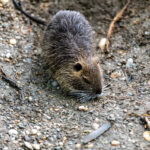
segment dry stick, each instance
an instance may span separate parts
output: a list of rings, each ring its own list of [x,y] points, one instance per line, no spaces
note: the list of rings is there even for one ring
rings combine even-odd
[[[83,143],[85,144],[93,140],[102,134],[106,131],[111,127],[111,124],[109,123],[107,123],[103,125],[99,128],[88,135],[82,139]]]
[[[21,102],[25,101],[24,100],[23,90],[11,79],[7,77],[7,76],[3,69],[0,67],[0,72],[2,73],[1,78],[7,82],[14,88],[18,90],[20,97]]]
[[[109,52],[109,39],[112,33],[114,26],[115,23],[120,19],[128,5],[129,5],[130,1],[131,0],[128,0],[127,4],[118,12],[112,21],[109,27],[108,34],[107,32],[106,45],[106,51]]]
[[[150,129],[150,121],[147,116],[146,118],[145,116],[145,120],[149,129]]]

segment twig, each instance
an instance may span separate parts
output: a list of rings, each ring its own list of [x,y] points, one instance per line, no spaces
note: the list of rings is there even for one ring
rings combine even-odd
[[[106,131],[112,126],[110,125],[112,124],[108,123],[103,125],[102,126],[88,135],[82,139],[82,140],[84,144],[89,142],[93,140],[102,134]]]
[[[128,0],[127,4],[118,12],[112,21],[109,27],[108,34],[107,32],[106,45],[106,51],[109,52],[109,39],[112,33],[114,26],[115,23],[120,19],[128,5],[129,5],[130,1],[131,0]]]
[[[2,68],[1,66],[0,69],[1,74],[2,72],[1,78],[10,84],[10,86],[11,86],[16,89],[18,90],[20,97],[21,102],[25,101],[24,100],[23,90],[11,79],[9,78],[8,77]]]
[[[145,116],[145,120],[147,124],[147,126],[150,130],[150,121],[147,116],[146,118]]]

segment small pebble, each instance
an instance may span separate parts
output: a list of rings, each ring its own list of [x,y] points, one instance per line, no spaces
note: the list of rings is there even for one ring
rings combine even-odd
[[[6,62],[10,62],[10,59],[6,58],[4,58],[2,59]]]
[[[59,142],[59,145],[62,146],[63,146],[64,143],[63,142]]]
[[[100,119],[99,118],[95,118],[95,122],[100,122]]]
[[[2,4],[6,4],[10,1],[8,0],[0,0],[0,1]]]
[[[9,25],[9,24],[4,22],[2,25],[3,28],[7,28]]]
[[[29,101],[32,101],[33,99],[30,95],[29,97]]]
[[[145,131],[143,134],[143,138],[147,141],[150,142],[150,131]]]
[[[41,127],[36,125],[36,126],[33,127],[36,128],[38,131]]]
[[[111,121],[115,121],[116,119],[114,114],[111,114],[107,116],[107,119]]]
[[[135,66],[134,62],[133,64],[133,59],[131,58],[129,58],[126,63],[126,68],[131,68]]]
[[[21,31],[23,34],[27,34],[28,32],[28,28],[23,26],[21,27]]]
[[[112,72],[110,76],[113,80],[114,79],[120,76],[121,75],[117,72],[113,72],[113,74]]]
[[[7,53],[6,56],[8,59],[12,56],[11,55],[10,53]]]
[[[40,150],[40,145],[38,144],[32,144],[32,147],[36,150]]]
[[[93,129],[97,130],[99,128],[99,124],[95,123],[92,124]]]
[[[106,45],[107,39],[106,38],[102,38],[99,43],[98,45],[101,50],[104,51]]]
[[[90,149],[91,147],[92,149],[94,145],[91,143],[85,146],[85,147]]]
[[[117,146],[121,144],[119,143],[121,142],[115,140],[111,141],[111,143],[112,146]]]
[[[82,105],[77,108],[82,111],[87,111],[89,109],[87,108],[89,107],[85,106]]]
[[[28,149],[33,150],[32,144],[28,142],[24,142],[24,144]]]
[[[33,135],[36,135],[38,131],[36,130],[38,129],[32,129],[31,132]]]
[[[14,129],[10,129],[8,133],[10,134],[8,135],[17,135],[19,133]]]
[[[25,141],[30,141],[31,140],[29,136],[25,135],[24,138]]]
[[[127,113],[127,109],[124,109],[123,112],[126,113]]]
[[[75,147],[79,149],[80,147],[81,149],[81,144],[77,143]]]
[[[15,45],[17,43],[16,39],[10,39],[9,42],[9,44]]]
[[[54,87],[55,87],[59,84],[55,81],[54,81],[50,84]]]

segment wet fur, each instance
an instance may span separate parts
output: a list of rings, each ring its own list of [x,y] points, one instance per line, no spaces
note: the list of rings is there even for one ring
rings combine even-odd
[[[92,36],[92,31],[91,27],[88,22],[83,15],[78,12],[72,11],[59,11],[49,23],[45,30],[44,34],[42,47],[47,66],[53,73],[54,78],[57,80],[64,92],[65,92],[69,95],[77,96],[83,99],[90,99],[96,95],[95,92],[102,89],[102,75],[100,67],[96,60],[94,56]],[[76,63],[80,63],[82,66],[82,71],[77,72],[72,68]],[[82,78],[84,76],[90,80],[90,84],[85,83]]]

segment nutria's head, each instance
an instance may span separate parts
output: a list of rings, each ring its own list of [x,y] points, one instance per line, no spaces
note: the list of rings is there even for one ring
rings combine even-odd
[[[97,58],[93,57],[88,57],[90,58],[83,58],[75,62],[74,62],[67,64],[67,66],[64,65],[61,69],[57,71],[55,75],[56,79],[60,85],[63,91],[64,90],[69,95],[73,96],[77,96],[80,100],[81,101],[87,101],[91,99],[95,98],[101,94],[102,92],[102,72]]]

